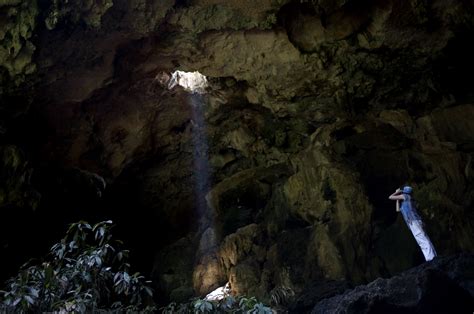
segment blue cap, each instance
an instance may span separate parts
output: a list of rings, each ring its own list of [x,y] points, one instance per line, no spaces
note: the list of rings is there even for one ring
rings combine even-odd
[[[402,193],[407,194],[411,194],[413,190],[410,186],[406,186],[404,187],[403,188]]]

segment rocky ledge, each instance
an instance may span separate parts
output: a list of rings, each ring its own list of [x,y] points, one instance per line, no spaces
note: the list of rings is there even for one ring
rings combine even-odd
[[[338,295],[319,301],[311,312],[315,314],[322,313],[471,313],[474,309],[474,255],[468,254],[437,258],[432,261],[418,266],[387,279],[380,278],[366,285],[362,285]]]

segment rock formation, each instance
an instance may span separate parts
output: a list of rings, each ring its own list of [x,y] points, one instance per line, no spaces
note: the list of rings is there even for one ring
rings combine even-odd
[[[471,311],[474,305],[473,278],[472,274],[473,264],[473,255],[468,256],[453,256],[448,258],[438,259],[431,263],[419,266],[389,279],[379,279],[365,286],[360,286],[336,296],[320,301],[314,308],[311,313],[383,313],[467,313]]]

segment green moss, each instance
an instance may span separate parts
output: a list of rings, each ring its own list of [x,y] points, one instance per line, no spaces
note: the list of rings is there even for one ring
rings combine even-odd
[[[39,10],[37,0],[0,0],[0,82],[2,83],[0,89],[0,95],[10,93],[13,91],[25,81],[27,76],[34,73],[36,69],[36,65],[33,61],[33,55],[36,49],[31,40],[35,30],[39,14]],[[66,20],[75,23],[82,21],[88,26],[92,28],[99,28],[101,24],[101,18],[105,13],[113,4],[113,0],[95,1],[90,0],[72,1],[53,0],[45,13],[44,23],[49,30],[54,29],[59,22]]]
[[[38,15],[38,9],[36,0],[23,0],[21,1],[1,1],[0,4],[0,68],[4,69],[0,74],[1,76],[0,81],[8,83],[0,90],[1,95],[6,89],[17,86],[25,80],[26,75],[33,73],[35,69],[32,59],[35,47],[30,40],[36,26],[36,19]]]

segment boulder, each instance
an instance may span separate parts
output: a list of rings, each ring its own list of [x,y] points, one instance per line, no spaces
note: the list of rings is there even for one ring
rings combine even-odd
[[[423,264],[390,278],[384,279],[380,278],[366,285],[356,287],[341,294],[321,301],[313,308],[312,313],[395,313],[470,313],[474,305],[474,255],[459,255],[457,256],[440,257],[431,262]]]

